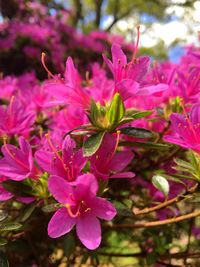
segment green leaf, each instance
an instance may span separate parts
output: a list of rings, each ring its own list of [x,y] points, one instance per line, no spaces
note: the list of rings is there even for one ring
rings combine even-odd
[[[86,252],[83,256],[81,260],[80,266],[82,266],[82,264],[85,264],[89,258],[90,257],[90,253]]]
[[[160,191],[165,195],[165,197],[168,195],[169,191],[169,184],[167,180],[162,176],[158,175],[154,175],[156,176],[153,176],[152,181],[153,185]]]
[[[8,191],[12,193],[16,196],[24,196],[24,192],[26,192],[30,191],[30,187],[24,184],[23,181],[15,181],[11,180],[7,180],[3,182],[3,184],[4,188],[8,190]]]
[[[63,205],[59,204],[60,203],[54,203],[56,204],[51,204],[47,205],[42,208],[42,211],[46,213],[54,212]]]
[[[8,213],[2,210],[0,210],[0,222],[6,219],[8,215]]]
[[[145,111],[139,111],[133,110],[129,109],[131,110],[126,110],[126,116],[129,117],[130,117],[134,120],[138,119],[151,115],[153,111],[149,110]]]
[[[98,108],[94,100],[92,98],[91,103],[91,105],[89,117],[90,120],[93,125],[96,125],[100,116],[100,113]]]
[[[67,258],[69,258],[72,253],[74,252],[75,248],[75,241],[74,237],[71,233],[69,234],[65,237],[64,244],[64,253]]]
[[[35,209],[37,205],[38,204],[34,202],[26,206],[23,212],[18,219],[18,221],[23,222],[25,222],[31,215]]]
[[[131,117],[124,117],[118,124],[118,126],[125,124],[126,124],[133,121],[133,118]]]
[[[113,98],[110,106],[108,112],[108,117],[111,127],[115,125],[116,123],[120,122],[124,115],[125,111],[124,103],[123,102],[119,93],[116,93]]]
[[[173,146],[170,144],[155,143],[149,142],[138,142],[126,141],[122,141],[124,142],[120,142],[119,145],[122,146],[139,147],[147,148],[148,149],[163,150],[167,150],[171,148]]]
[[[6,256],[1,250],[0,252],[0,267],[9,267],[9,264]]]
[[[22,227],[22,224],[18,223],[17,223],[7,222],[9,223],[4,223],[0,224],[0,231],[8,231],[17,230]]]
[[[133,213],[130,209],[126,208],[117,208],[117,212],[118,216],[129,217],[133,217]]]
[[[4,238],[0,238],[0,246],[3,246],[7,244],[9,242]]]
[[[105,132],[100,132],[91,136],[84,142],[83,147],[83,155],[86,157],[92,156],[99,148],[102,142],[103,138],[105,134]]]
[[[120,131],[123,135],[124,134],[130,136],[132,136],[140,138],[150,138],[154,136],[154,135],[151,131],[141,128],[129,127],[125,127],[127,128],[121,128]]]

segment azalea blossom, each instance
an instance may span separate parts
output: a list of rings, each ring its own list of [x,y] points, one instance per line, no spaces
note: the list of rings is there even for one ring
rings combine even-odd
[[[69,183],[62,178],[57,176],[52,176],[49,178],[48,185],[49,190],[57,201],[64,206],[60,208],[55,212],[48,225],[48,233],[50,237],[55,238],[59,237],[65,234],[70,232],[76,224],[76,232],[80,240],[87,248],[92,250],[97,248],[100,244],[101,240],[101,227],[98,218],[106,220],[112,220],[116,214],[116,211],[113,205],[105,199],[100,197],[96,196],[98,189],[98,184],[96,178],[92,174],[89,173],[79,176],[77,180],[76,187],[71,186]]]
[[[131,151],[124,151],[116,152],[116,149],[118,145],[119,137],[119,136],[115,137],[111,134],[107,133],[104,137],[103,141],[100,147],[96,153],[92,156],[90,160],[91,166],[91,172],[99,179],[108,180],[106,179],[113,178],[131,178],[135,176],[136,175],[132,172],[123,172],[123,171],[133,159],[134,155]]]
[[[112,56],[112,61],[108,59],[104,54],[103,56],[104,60],[108,66],[112,73],[114,77],[115,86],[113,91],[113,95],[119,91],[124,101],[133,96],[140,95],[151,95],[160,92],[165,91],[169,86],[163,83],[155,84],[145,84],[145,78],[149,69],[150,65],[150,58],[146,56],[141,56],[143,57],[135,58],[138,50],[139,38],[139,26],[136,31],[138,32],[136,45],[134,53],[131,62],[127,63],[127,59],[126,56],[118,44],[113,44],[111,48]]]
[[[68,136],[67,136],[63,142],[61,150],[62,151],[61,155],[60,153],[53,143],[51,137],[47,133],[46,137],[51,151],[42,149],[38,150],[35,154],[35,158],[40,167],[44,170],[51,174],[60,176],[70,182],[74,182],[80,174],[87,160],[87,159],[83,157],[81,149],[77,150],[75,142]]]
[[[182,147],[191,149],[195,151],[200,154],[200,104],[195,104],[192,108],[189,114],[190,115],[185,115],[174,113],[172,114],[170,118],[171,122],[171,132],[166,135],[164,139],[168,142],[176,144],[182,146]]]
[[[29,143],[25,139],[24,137],[19,137],[19,143],[20,149],[15,146],[10,144],[6,144],[6,140],[4,138],[4,144],[1,149],[2,152],[4,157],[0,160],[0,175],[6,176],[7,177],[13,180],[20,181],[25,179],[26,178],[32,178],[36,179],[38,170],[34,164],[32,152],[32,150]]]

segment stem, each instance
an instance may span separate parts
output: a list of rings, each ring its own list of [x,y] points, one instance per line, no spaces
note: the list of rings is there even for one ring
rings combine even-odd
[[[187,214],[172,218],[159,221],[142,222],[133,224],[123,224],[107,226],[112,229],[129,228],[148,228],[165,225],[167,224],[171,224],[175,223],[189,219],[194,218],[200,216],[200,210],[197,210],[197,211]]]
[[[150,213],[156,211],[173,204],[178,202],[184,199],[186,195],[187,195],[194,192],[198,186],[198,183],[196,184],[185,192],[185,194],[181,195],[178,196],[169,200],[159,204],[153,207],[149,208],[145,208],[141,210],[139,210],[135,208],[133,209],[133,213],[136,215],[141,215]]]

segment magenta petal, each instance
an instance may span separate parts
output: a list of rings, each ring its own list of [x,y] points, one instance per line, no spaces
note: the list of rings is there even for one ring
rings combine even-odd
[[[93,250],[99,247],[101,240],[101,228],[99,220],[95,217],[90,214],[82,217],[77,221],[76,230],[78,236],[80,240],[88,249]]]
[[[53,175],[49,177],[48,182],[48,188],[51,193],[55,199],[59,202],[63,204],[65,204],[69,202],[69,197],[71,193],[72,195],[72,188],[70,184],[62,178],[58,176]]]
[[[118,173],[114,174],[111,176],[109,177],[112,178],[131,178],[135,177],[135,174],[132,172],[124,172],[122,173]]]
[[[5,201],[11,199],[13,197],[12,193],[9,192],[5,189],[4,188],[1,184],[0,186],[0,201]]]
[[[197,104],[193,106],[190,112],[190,115],[189,116],[192,123],[195,124],[200,123],[200,104]]]
[[[131,97],[136,96],[134,95],[138,94],[139,86],[139,84],[135,81],[131,79],[124,79],[122,80],[118,82],[117,81],[116,87],[116,91],[118,91],[119,92],[121,96],[124,101]]]
[[[102,55],[105,62],[109,68],[113,75],[114,75],[113,64],[105,55]]]
[[[126,56],[122,50],[120,45],[116,44],[113,44],[111,48],[112,55],[112,59],[114,68],[116,68],[120,66],[123,66],[127,64],[127,61]]]
[[[51,219],[48,225],[48,235],[53,238],[56,238],[61,236],[71,231],[76,222],[76,220],[68,215],[67,210],[66,208],[59,208],[61,209],[57,210]]]
[[[84,196],[86,193],[86,195],[91,192],[92,194],[96,195],[96,194],[98,190],[98,183],[96,178],[93,174],[89,173],[87,173],[82,175],[77,178],[77,194]]]
[[[122,171],[132,160],[134,156],[134,154],[130,151],[121,151],[123,152],[116,153],[112,160],[111,161],[109,166],[110,170],[117,172]]]
[[[98,218],[106,220],[112,220],[116,214],[117,213],[115,208],[114,205],[105,199],[99,197],[95,197],[97,198],[92,199],[90,206],[93,212]]]
[[[39,150],[38,152],[37,150],[34,156],[38,164],[43,170],[51,173],[51,163],[53,155],[53,153],[48,151]]]

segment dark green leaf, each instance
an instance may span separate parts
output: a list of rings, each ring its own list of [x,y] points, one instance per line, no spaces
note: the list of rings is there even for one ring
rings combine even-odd
[[[129,127],[125,127],[127,128],[121,128],[120,131],[123,135],[124,134],[130,136],[132,136],[140,138],[150,138],[154,136],[154,135],[151,131],[141,128]]]
[[[8,215],[8,213],[2,210],[0,210],[0,222],[6,219]]]
[[[16,196],[22,196],[23,192],[27,192],[30,191],[30,187],[24,184],[22,183],[24,182],[16,181],[8,180],[4,182],[3,183],[4,188],[8,190],[8,191],[12,193]]]
[[[0,267],[9,267],[9,264],[6,256],[1,250],[0,252]]]
[[[98,125],[98,120],[100,116],[100,113],[98,108],[94,100],[92,98],[90,111],[89,118],[92,124],[96,125],[97,123]]]
[[[32,203],[26,206],[23,212],[18,219],[18,221],[23,222],[25,222],[31,215],[35,209],[37,205],[37,203],[33,202],[35,203]]]
[[[85,253],[82,258],[81,261],[81,265],[80,266],[83,264],[85,264],[90,256],[90,254],[89,253]]]
[[[117,208],[117,214],[124,217],[133,217],[133,213],[130,209],[126,208]]]
[[[56,204],[52,204],[44,206],[42,209],[43,212],[48,213],[56,211],[57,209],[61,207],[61,204],[55,203]]]
[[[0,231],[8,231],[17,230],[23,226],[19,223],[15,223],[9,222],[8,223],[4,223],[0,224]]]
[[[153,113],[152,112],[151,110],[145,111],[139,111],[131,110],[127,110],[126,112],[126,116],[131,117],[135,120],[138,119],[148,116]]]
[[[83,155],[86,157],[92,156],[99,148],[102,142],[105,132],[100,132],[96,134],[91,136],[84,142],[83,147]]]
[[[74,252],[75,248],[75,241],[74,237],[71,233],[67,235],[64,241],[64,252],[66,257],[69,258],[72,253]]]
[[[125,124],[126,124],[133,121],[133,118],[131,117],[124,117],[118,124],[118,126]]]
[[[0,238],[0,246],[3,246],[7,244],[9,242],[4,238]]]
[[[166,196],[168,195],[169,191],[169,184],[167,180],[162,176],[158,175],[154,175],[156,176],[153,176],[152,181],[153,185]]]
[[[125,142],[120,142],[119,145],[122,146],[128,146],[137,147],[141,147],[149,149],[163,150],[167,150],[171,148],[173,146],[169,144],[154,143],[150,142],[139,142],[123,141]]]
[[[119,121],[123,118],[125,111],[125,109],[124,104],[119,93],[116,93],[113,98],[110,106],[108,112],[108,118],[111,125],[111,126],[117,124],[115,123],[121,122]]]

